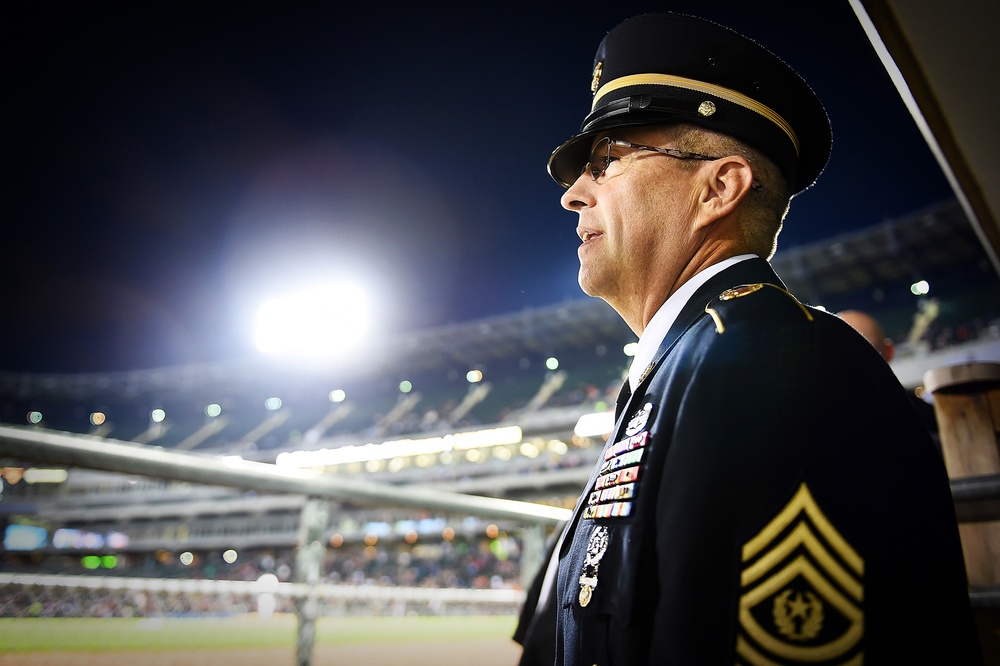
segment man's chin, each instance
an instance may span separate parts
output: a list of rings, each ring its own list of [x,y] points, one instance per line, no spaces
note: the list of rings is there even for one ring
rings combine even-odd
[[[604,290],[599,289],[597,285],[584,274],[582,272],[578,277],[578,283],[583,293],[589,296],[597,298],[604,298]]]

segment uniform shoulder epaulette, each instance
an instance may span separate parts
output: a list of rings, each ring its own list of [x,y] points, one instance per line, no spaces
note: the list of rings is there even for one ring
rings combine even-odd
[[[705,307],[705,312],[711,316],[715,324],[717,333],[723,333],[725,329],[725,322],[741,316],[745,313],[750,314],[779,316],[791,306],[809,321],[813,321],[813,316],[808,309],[791,294],[779,285],[768,283],[752,283],[731,288],[722,292]]]

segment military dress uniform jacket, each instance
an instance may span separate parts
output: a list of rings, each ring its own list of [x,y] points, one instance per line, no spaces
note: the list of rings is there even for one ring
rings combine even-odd
[[[626,404],[570,523],[559,557],[556,664],[668,664],[673,665],[978,663],[965,571],[950,490],[941,455],[915,417],[904,390],[872,346],[836,316],[804,306],[787,293],[765,260],[750,259],[723,270],[696,292],[667,334],[650,369]]]

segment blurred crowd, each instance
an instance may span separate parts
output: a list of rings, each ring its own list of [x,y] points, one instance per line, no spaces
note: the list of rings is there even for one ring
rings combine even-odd
[[[515,538],[502,537],[495,539],[468,539],[421,545],[393,544],[379,547],[358,543],[327,549],[320,582],[343,586],[365,586],[477,589],[520,589],[520,546]],[[141,617],[229,615],[258,611],[257,595],[224,592],[155,591],[18,584],[8,583],[0,588],[0,617]],[[199,554],[186,566],[173,554],[118,558],[115,568],[86,569],[77,558],[65,557],[24,558],[5,552],[2,570],[7,573],[80,575],[136,578],[256,581],[268,573],[281,582],[296,581],[296,553],[288,548],[243,553],[237,561],[229,564],[210,553]],[[439,613],[447,610],[440,604],[413,601],[405,603],[390,599],[375,600],[332,598],[321,599],[321,614],[377,613]],[[294,599],[278,594],[274,600],[274,612],[294,612]]]

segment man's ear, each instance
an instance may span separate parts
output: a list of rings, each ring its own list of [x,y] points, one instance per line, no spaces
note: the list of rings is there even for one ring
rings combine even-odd
[[[700,205],[703,215],[701,216],[705,225],[731,214],[752,189],[754,183],[752,170],[748,161],[740,156],[727,156],[715,161],[705,163],[705,179],[701,196]]]

